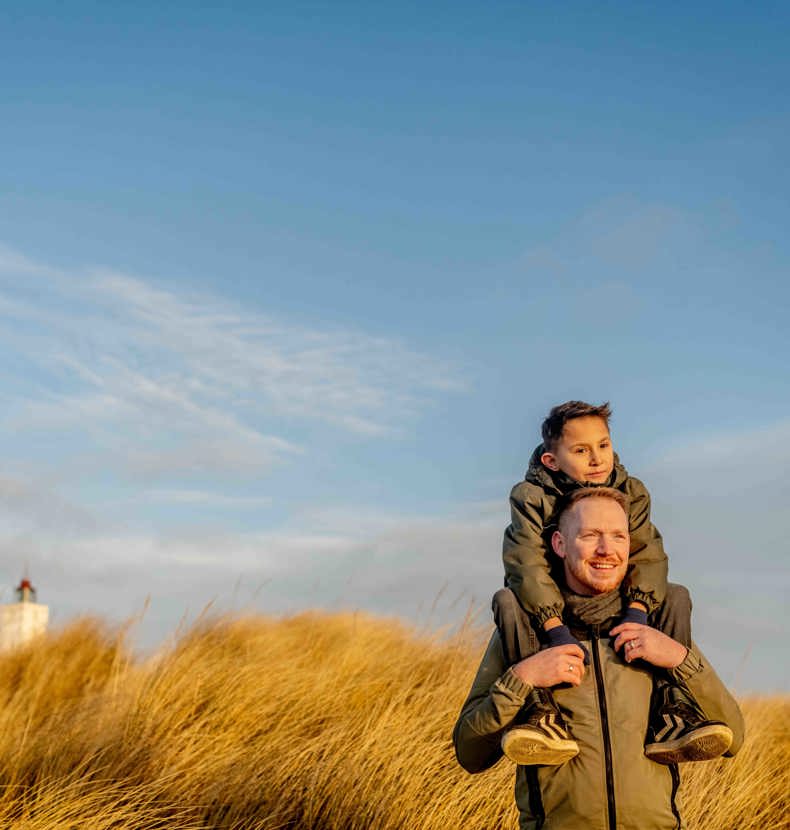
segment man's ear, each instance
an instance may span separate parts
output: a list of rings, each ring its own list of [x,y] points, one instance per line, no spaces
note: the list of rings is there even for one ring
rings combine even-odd
[[[564,539],[559,530],[555,530],[552,535],[551,540],[551,544],[554,551],[557,556],[563,559],[565,558]]]
[[[543,465],[549,469],[553,471],[559,471],[560,468],[555,455],[552,453],[547,451],[541,455],[540,460]]]

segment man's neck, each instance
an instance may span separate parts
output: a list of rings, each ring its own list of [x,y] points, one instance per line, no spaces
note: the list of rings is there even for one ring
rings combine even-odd
[[[602,594],[591,596],[586,596],[575,593],[565,586],[560,586],[565,600],[565,623],[577,622],[586,625],[600,624],[621,615],[624,607],[624,599],[618,589]]]

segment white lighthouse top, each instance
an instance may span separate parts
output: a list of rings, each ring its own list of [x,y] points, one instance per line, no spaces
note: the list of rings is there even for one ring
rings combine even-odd
[[[37,599],[37,592],[28,578],[25,576],[15,590],[18,602],[31,602],[35,603]]]
[[[0,606],[0,652],[12,650],[26,644],[46,631],[49,617],[49,610],[47,606],[37,603],[37,592],[28,578],[24,577],[15,590],[16,602]]]

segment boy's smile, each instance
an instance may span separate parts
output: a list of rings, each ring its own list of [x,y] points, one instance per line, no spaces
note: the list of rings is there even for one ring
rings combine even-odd
[[[578,482],[600,484],[606,483],[614,467],[614,456],[610,436],[606,422],[602,417],[592,415],[575,418],[566,422],[562,434],[552,451],[544,452],[540,461],[548,468],[555,471],[561,471]]]

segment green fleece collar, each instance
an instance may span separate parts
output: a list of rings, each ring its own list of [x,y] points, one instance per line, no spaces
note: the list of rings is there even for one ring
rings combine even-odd
[[[566,495],[582,486],[595,487],[605,486],[619,488],[628,477],[628,473],[625,467],[620,463],[618,455],[614,452],[614,467],[612,473],[607,481],[601,484],[585,484],[569,477],[561,471],[556,472],[548,469],[540,460],[542,455],[546,450],[543,442],[533,451],[525,477],[525,481],[538,485],[543,489],[555,493],[560,496]]]

